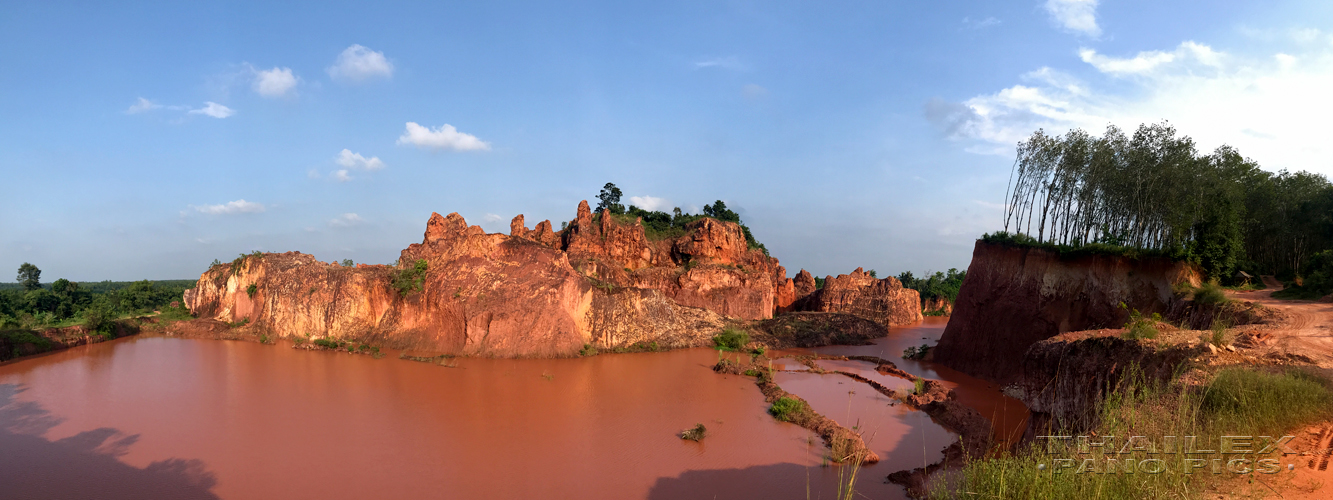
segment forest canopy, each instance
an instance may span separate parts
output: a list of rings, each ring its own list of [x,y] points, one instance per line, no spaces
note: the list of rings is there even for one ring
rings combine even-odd
[[[1049,135],[1041,129],[1019,145],[1006,196],[1004,232],[986,238],[1069,248],[1098,247],[1142,250],[1197,262],[1213,278],[1229,281],[1240,271],[1288,279],[1301,274],[1314,253],[1333,247],[1333,188],[1324,176],[1307,172],[1267,171],[1232,147],[1224,145],[1207,154],[1200,154],[1193,140],[1165,122],[1141,125],[1130,135],[1111,125],[1100,138],[1077,128],[1062,136]]]

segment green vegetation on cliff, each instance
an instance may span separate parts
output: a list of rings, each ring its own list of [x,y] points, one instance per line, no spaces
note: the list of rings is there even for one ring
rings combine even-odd
[[[1239,269],[1255,274],[1301,275],[1314,253],[1333,247],[1333,187],[1324,176],[1305,172],[1268,172],[1230,146],[1219,147],[1210,154],[1199,154],[1191,137],[1180,135],[1168,123],[1141,125],[1131,136],[1111,125],[1100,138],[1076,129],[1062,136],[1049,136],[1041,129],[1020,144],[1006,196],[1004,231],[987,237],[987,241],[1018,245],[1049,246],[1062,252],[1085,251],[1131,255],[1158,254],[1199,263],[1211,277],[1230,283]]]
[[[621,222],[630,223],[636,218],[641,218],[646,236],[651,240],[657,240],[677,238],[686,234],[685,225],[705,217],[738,224],[741,228],[749,248],[759,250],[768,255],[766,247],[755,239],[750,229],[742,221],[739,214],[729,209],[722,200],[716,200],[713,204],[704,206],[700,214],[691,214],[684,212],[678,207],[673,208],[672,213],[646,210],[633,205],[626,206],[620,203],[622,192],[612,183],[607,183],[598,195],[599,203],[594,214],[598,217],[603,210],[607,210]]]
[[[911,271],[904,272],[897,276],[903,287],[918,291],[922,301],[940,298],[952,303],[956,300],[963,281],[966,276],[966,270],[960,271],[954,267],[946,272],[936,272],[924,278],[916,278]]]

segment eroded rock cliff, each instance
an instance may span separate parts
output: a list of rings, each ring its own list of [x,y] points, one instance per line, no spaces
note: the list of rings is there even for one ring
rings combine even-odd
[[[1175,284],[1183,282],[1198,286],[1201,275],[1194,265],[1158,257],[1136,259],[1120,256],[1098,255],[1064,256],[1048,250],[978,242],[948,324],[934,352],[935,361],[970,374],[1004,383],[1011,382],[1018,374],[1025,350],[1035,343],[1064,332],[1123,326],[1128,315],[1121,303],[1146,314],[1168,312],[1173,300]]]
[[[890,277],[879,279],[872,277],[860,267],[850,274],[826,278],[823,287],[812,291],[798,299],[792,308],[798,311],[849,313],[873,321],[885,327],[901,326],[922,320],[922,311],[919,293],[915,290],[904,288],[896,278]],[[797,278],[798,289],[805,290],[813,289],[814,281],[803,269]]]

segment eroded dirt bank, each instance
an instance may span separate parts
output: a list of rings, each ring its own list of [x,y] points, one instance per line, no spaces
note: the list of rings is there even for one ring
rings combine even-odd
[[[1024,352],[1035,343],[1065,332],[1122,326],[1129,313],[1120,304],[1145,314],[1168,313],[1174,298],[1174,287],[1179,283],[1199,284],[1200,272],[1190,264],[1154,257],[1138,259],[1104,255],[1063,256],[1050,250],[987,243],[979,240],[946,329],[934,353],[936,361],[966,373],[1005,383],[1011,382],[1018,376]]]

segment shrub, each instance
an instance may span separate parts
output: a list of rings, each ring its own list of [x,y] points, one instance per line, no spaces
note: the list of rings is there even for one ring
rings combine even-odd
[[[1160,314],[1154,312],[1150,317],[1146,317],[1136,310],[1130,310],[1128,322],[1124,327],[1126,331],[1121,334],[1121,337],[1128,340],[1149,339],[1155,339],[1159,333],[1156,326],[1161,320]],[[1122,309],[1129,309],[1123,302],[1119,304]]]
[[[1209,335],[1208,342],[1219,348],[1224,347],[1229,343],[1226,340],[1226,335],[1227,325],[1225,321],[1215,319],[1211,328],[1211,331]]]
[[[1196,303],[1213,305],[1226,303],[1230,300],[1226,296],[1221,286],[1216,281],[1209,281],[1193,291],[1193,299]]]
[[[698,442],[706,436],[706,427],[700,423],[692,428],[684,430],[680,434],[680,438]]]
[[[598,349],[594,346],[590,344],[584,344],[583,348],[578,352],[579,356],[583,357],[594,356],[600,353],[599,352]]]
[[[932,347],[926,344],[923,344],[918,347],[909,347],[904,350],[902,357],[906,359],[918,360],[923,359]]]
[[[784,396],[777,399],[769,409],[769,413],[779,420],[786,422],[791,422],[800,415],[808,412],[808,406],[804,401],[794,397],[788,396]]]
[[[253,298],[257,291],[257,286],[255,283],[251,283],[246,287],[246,292],[249,298]]]
[[[737,351],[742,349],[745,345],[749,343],[749,335],[743,331],[728,328],[713,337],[713,341],[717,349],[727,351]]]
[[[323,338],[313,340],[313,344],[320,347],[330,349],[338,349],[342,347],[344,343],[340,341]]]
[[[424,282],[425,274],[428,268],[428,262],[423,259],[418,259],[411,268],[396,270],[391,274],[391,286],[398,292],[400,296],[406,296],[415,291],[419,290]]]
[[[924,394],[926,391],[926,386],[925,379],[918,377],[913,380],[913,394],[920,395]]]

